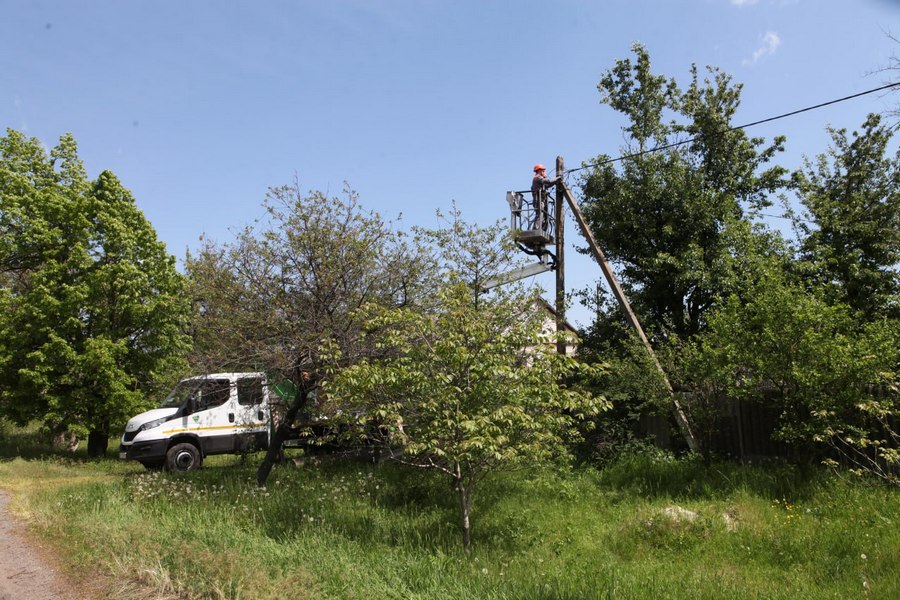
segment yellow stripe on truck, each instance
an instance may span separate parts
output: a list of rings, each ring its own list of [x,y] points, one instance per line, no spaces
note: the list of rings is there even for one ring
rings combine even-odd
[[[263,427],[267,425],[266,423],[255,423],[253,424],[248,424],[238,425],[232,424],[228,425],[204,427],[196,427],[177,429],[166,430],[161,433],[165,434],[169,434],[187,432],[209,431],[213,430],[230,429],[243,429],[257,427]]]

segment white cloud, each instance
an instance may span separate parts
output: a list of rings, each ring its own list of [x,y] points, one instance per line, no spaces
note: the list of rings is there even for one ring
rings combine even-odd
[[[731,4],[737,6],[741,7],[742,6],[747,6],[755,4],[759,1],[757,0],[730,0]]]
[[[777,33],[768,30],[762,37],[761,44],[753,53],[751,57],[742,61],[745,66],[753,65],[766,56],[774,54],[781,43],[781,40]]]

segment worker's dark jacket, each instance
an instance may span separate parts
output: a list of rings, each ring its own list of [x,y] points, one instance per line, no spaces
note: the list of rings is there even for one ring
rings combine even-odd
[[[546,189],[555,185],[560,181],[559,177],[552,179],[538,175],[536,175],[533,179],[531,190],[534,199],[537,200],[539,197],[543,197]]]
[[[532,217],[532,229],[546,229],[548,222],[548,217],[544,215],[547,208],[547,189],[557,184],[562,179],[559,177],[551,179],[537,175],[533,179],[531,190],[532,194],[532,202],[534,213]]]

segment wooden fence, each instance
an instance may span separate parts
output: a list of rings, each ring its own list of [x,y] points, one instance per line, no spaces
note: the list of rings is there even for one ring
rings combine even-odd
[[[776,439],[774,434],[778,426],[779,414],[777,403],[772,396],[761,402],[754,402],[725,398],[719,400],[715,420],[702,432],[695,431],[701,438],[703,446],[713,454],[746,462],[775,457],[791,459],[805,458],[812,459],[831,458],[850,467],[856,466],[848,453],[838,452],[836,448],[823,445],[819,447],[792,445]],[[644,414],[638,422],[639,433],[653,437],[658,446],[669,450],[685,446],[676,433],[673,417]],[[883,437],[893,447],[900,445],[896,435],[900,421],[896,416],[890,416]],[[885,471],[900,477],[900,468],[896,465],[889,466],[876,457],[875,450],[871,448],[864,451],[869,460],[877,461]]]

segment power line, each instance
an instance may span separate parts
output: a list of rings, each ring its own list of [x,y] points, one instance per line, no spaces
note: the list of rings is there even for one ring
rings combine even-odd
[[[792,116],[856,98],[895,87],[900,86],[900,81],[876,88],[804,108],[764,119],[726,129],[720,133],[725,133],[758,125]],[[584,165],[564,171],[564,175],[577,171],[612,163],[679,146],[699,141],[700,136],[659,146],[639,152]]]
[[[781,219],[789,220],[793,220],[794,217],[789,215],[779,215],[767,213],[758,212],[757,215],[762,216]]]
[[[797,215],[789,214],[779,215],[767,213],[758,212],[754,214],[761,216],[780,219],[795,221],[800,221],[810,223],[814,223],[814,221],[796,216]]]

